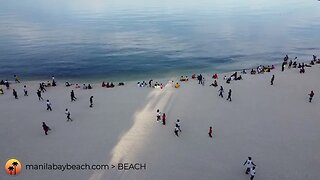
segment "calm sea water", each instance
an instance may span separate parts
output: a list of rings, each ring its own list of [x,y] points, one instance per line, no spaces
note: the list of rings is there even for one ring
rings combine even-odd
[[[280,62],[285,54],[291,56],[298,56],[300,61],[311,59],[312,54],[320,55],[320,2],[316,0],[0,0],[0,79],[11,78],[14,73],[24,78],[45,78],[53,76],[64,78],[136,78],[175,75],[188,72],[218,72],[244,68],[262,64],[275,64]]]

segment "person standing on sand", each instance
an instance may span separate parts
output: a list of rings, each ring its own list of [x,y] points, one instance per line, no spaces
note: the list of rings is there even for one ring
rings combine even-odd
[[[14,88],[13,91],[13,97],[14,95],[15,99],[18,99],[18,95],[16,91],[15,90]]]
[[[177,129],[178,128],[179,131],[181,132],[180,120],[178,118],[175,125]]]
[[[222,86],[220,86],[219,92],[219,96],[223,98],[223,93],[224,91]]]
[[[67,109],[66,108],[65,113],[67,117],[67,121],[74,121],[70,118],[71,114],[70,111]]]
[[[314,92],[312,90],[309,95],[309,100],[310,104],[314,95]]]
[[[47,135],[49,134],[47,132],[52,129],[49,128],[51,127],[49,127],[44,123],[46,122],[42,122],[42,126],[46,136]]]
[[[231,99],[231,93],[232,93],[231,89],[229,89],[227,101],[228,99],[231,103],[232,100]]]
[[[163,125],[166,125],[166,115],[167,114],[163,113],[162,118]]]
[[[209,134],[208,132],[210,138],[212,138],[212,126],[210,126],[209,130]]]
[[[198,84],[202,84],[202,75],[200,75],[202,74],[198,75],[197,80],[198,78]]]
[[[250,171],[252,167],[256,166],[253,162],[251,157],[247,157],[249,158],[244,162],[243,166],[244,164],[246,166],[246,170],[245,174],[249,174]]]
[[[159,120],[161,120],[161,113],[159,109],[157,109],[156,119],[158,123]]]
[[[46,103],[47,107],[47,111],[50,111],[48,110],[52,111],[51,104],[49,100],[48,99]]]
[[[75,101],[77,98],[76,99],[73,89],[70,94],[71,100],[71,101]]]
[[[251,180],[253,180],[255,176],[256,173],[255,168],[256,167],[252,167],[250,170],[250,176],[251,174],[250,179]]]
[[[39,99],[39,101],[42,100],[44,100],[42,97],[40,89],[37,90],[37,95]]]
[[[150,88],[152,87],[152,82],[153,80],[152,79],[148,81],[150,82],[148,83]]]
[[[41,92],[45,92],[46,90],[44,87],[43,83],[40,83],[39,86],[39,90],[40,88]]]
[[[285,64],[287,63],[283,62],[282,65],[282,70],[281,70],[283,73],[285,66]]]
[[[10,84],[7,79],[6,81],[5,79],[4,83],[7,89],[11,88],[10,87]]]
[[[273,85],[275,77],[273,74],[271,80],[271,85]]]
[[[93,96],[91,96],[90,99],[90,106],[88,107],[92,108],[93,106]]]
[[[23,90],[24,92],[24,96],[28,96],[28,92],[25,84]]]

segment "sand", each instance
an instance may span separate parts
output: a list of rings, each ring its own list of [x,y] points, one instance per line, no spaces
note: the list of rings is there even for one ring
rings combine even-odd
[[[280,72],[278,67],[270,73],[251,75],[242,75],[245,80],[226,83],[222,78],[225,74],[219,75],[218,84],[224,87],[226,96],[228,89],[232,89],[232,103],[217,96],[219,88],[209,87],[213,80],[210,75],[205,75],[206,81],[205,86],[199,85],[196,80],[181,83],[181,88],[175,89],[169,83],[164,89],[144,88],[137,87],[136,82],[128,82],[124,86],[111,89],[103,88],[98,84],[94,84],[92,90],[75,89],[74,87],[65,87],[63,82],[58,80],[58,86],[49,88],[43,95],[44,99],[49,99],[52,104],[53,112],[47,112],[45,102],[37,100],[36,91],[39,82],[30,81],[17,84],[13,83],[10,91],[5,90],[5,94],[0,96],[0,162],[4,165],[8,159],[15,157],[23,164],[40,164],[47,163],[66,164],[115,164],[125,162],[146,164],[147,169],[122,171],[115,168],[102,171],[85,170],[81,171],[55,171],[43,170],[33,171],[23,169],[18,176],[11,178],[4,171],[0,171],[0,179],[15,179],[32,180],[43,179],[52,180],[81,179],[88,180],[123,179],[151,180],[189,179],[246,180],[250,177],[244,173],[245,168],[242,164],[249,155],[257,165],[255,179],[264,180],[314,180],[320,177],[320,100],[319,96],[320,88],[320,65],[318,64],[310,68],[306,68],[306,74],[300,74],[298,69],[291,69]],[[156,120],[156,109],[167,114],[167,122],[166,127]],[[173,132],[176,119],[180,119],[182,132],[178,138]],[[46,137],[41,126],[43,121],[52,129]],[[70,110],[73,122],[66,122],[65,108]],[[70,92],[73,88],[78,99],[75,103],[70,101]],[[316,93],[312,103],[308,103],[308,94],[312,89]],[[29,96],[24,98],[22,87],[26,84],[29,90]],[[12,94],[12,87],[18,91],[19,99],[15,100]],[[92,94],[94,98],[94,107],[89,109],[89,98]],[[178,77],[158,80],[165,84],[170,80],[177,81]],[[209,126],[213,126],[213,139],[208,137]],[[274,86],[269,85],[272,74],[275,74]]]

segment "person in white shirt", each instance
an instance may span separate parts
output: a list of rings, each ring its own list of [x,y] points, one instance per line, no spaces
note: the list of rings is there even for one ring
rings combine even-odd
[[[156,120],[157,118],[157,122],[161,120],[161,113],[159,109],[157,109],[157,113],[156,118],[157,116]]]
[[[70,118],[71,114],[70,112],[67,108],[65,111],[65,113],[67,116],[67,121],[72,121],[71,116]]]
[[[48,110],[52,111],[51,104],[48,99],[46,103],[47,105],[47,110]]]
[[[177,129],[178,128],[179,131],[181,132],[180,120],[178,118],[175,125]]]
[[[244,164],[246,167],[246,172],[244,173],[249,174],[251,168],[255,166],[256,166],[253,162],[251,157],[247,157],[249,158],[244,162],[243,166]]]

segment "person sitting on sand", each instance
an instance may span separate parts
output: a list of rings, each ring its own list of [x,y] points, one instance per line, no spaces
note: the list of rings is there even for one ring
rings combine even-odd
[[[124,83],[123,82],[119,82],[118,85],[119,86],[124,86]]]
[[[65,86],[68,87],[72,85],[73,84],[71,84],[67,81],[66,83],[65,81]]]
[[[196,79],[196,74],[193,74],[192,77],[192,79]]]
[[[0,82],[0,85],[5,85],[4,81],[2,79]]]
[[[247,73],[245,69],[243,69],[241,73],[244,74],[246,74]]]
[[[81,88],[79,84],[76,84],[75,87],[76,88],[78,89]]]
[[[209,86],[217,87],[218,85],[216,80],[214,80],[214,82]]]
[[[242,80],[242,76],[241,75],[239,76],[238,77],[236,80]]]
[[[84,84],[83,83],[83,88],[84,90],[89,88]]]
[[[250,73],[251,74],[253,75],[257,73],[256,72],[253,68]]]
[[[87,88],[89,89],[92,89],[92,87],[89,83]]]
[[[49,87],[51,86],[51,85],[50,81],[47,81],[47,84],[44,86]]]
[[[105,87],[106,85],[104,81],[102,83],[102,87]]]
[[[3,95],[4,93],[3,89],[1,87],[0,89],[0,95]]]
[[[229,77],[226,82],[228,85],[229,83],[230,85],[231,77]]]
[[[115,86],[111,81],[110,86],[110,88],[114,88]]]
[[[218,79],[218,75],[216,74],[214,74],[212,78],[214,79]]]
[[[181,85],[177,82],[175,85],[175,88],[179,88],[180,86]]]

